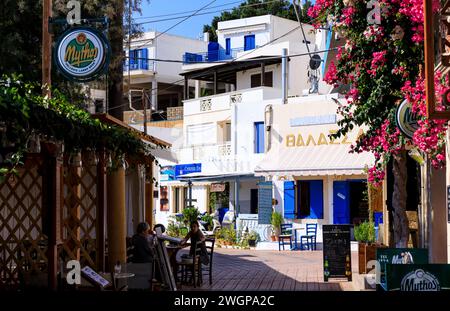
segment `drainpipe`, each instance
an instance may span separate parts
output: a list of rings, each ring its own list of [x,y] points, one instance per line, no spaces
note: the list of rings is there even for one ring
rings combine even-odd
[[[288,90],[288,71],[287,62],[288,64],[287,55],[287,50],[285,47],[282,51],[282,104],[287,104]]]

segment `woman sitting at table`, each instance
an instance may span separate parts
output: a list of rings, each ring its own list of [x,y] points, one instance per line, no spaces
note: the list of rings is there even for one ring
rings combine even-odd
[[[148,263],[153,261],[154,255],[154,242],[153,235],[149,231],[150,227],[148,223],[144,222],[138,224],[137,228],[137,232],[132,238],[133,250],[132,263]]]
[[[198,221],[193,221],[190,225],[190,230],[186,236],[181,242],[181,245],[184,245],[190,238],[191,242],[190,251],[189,256],[193,256],[195,252],[195,248],[197,244],[197,242],[201,242],[201,250],[199,255],[201,261],[204,265],[208,265],[209,263],[209,259],[205,243],[205,237],[199,228],[199,224]]]

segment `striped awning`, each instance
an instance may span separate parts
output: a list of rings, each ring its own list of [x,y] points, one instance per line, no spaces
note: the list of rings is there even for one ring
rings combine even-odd
[[[288,147],[272,148],[255,168],[255,176],[273,176],[277,175],[282,176],[314,176],[337,175],[360,175],[365,174],[364,169],[373,164],[374,158],[372,154],[366,152],[361,154],[349,153],[350,149],[349,145],[345,144],[343,145],[325,145],[306,147]]]

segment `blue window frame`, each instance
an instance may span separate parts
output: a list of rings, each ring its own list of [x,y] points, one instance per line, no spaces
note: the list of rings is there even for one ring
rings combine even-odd
[[[264,122],[255,122],[254,125],[254,129],[255,135],[254,133],[255,141],[255,145],[254,152],[257,153],[264,153],[265,149],[264,132]]]
[[[226,38],[226,55],[230,55],[231,53],[231,38]]]
[[[304,219],[323,219],[323,180],[308,180],[306,181],[297,181],[297,214],[296,212],[297,218]]]
[[[129,61],[131,71],[132,70],[140,69],[143,70],[149,70],[148,65],[149,63],[147,57],[148,59],[148,50],[149,49],[145,48],[144,49],[140,49],[130,50]]]
[[[255,35],[246,35],[248,36],[244,36],[244,49],[245,51],[255,49]]]

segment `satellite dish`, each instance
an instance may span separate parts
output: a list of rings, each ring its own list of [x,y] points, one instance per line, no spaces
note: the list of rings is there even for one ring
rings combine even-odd
[[[309,65],[312,70],[317,70],[320,66],[322,61],[319,55],[315,54],[310,59]]]

